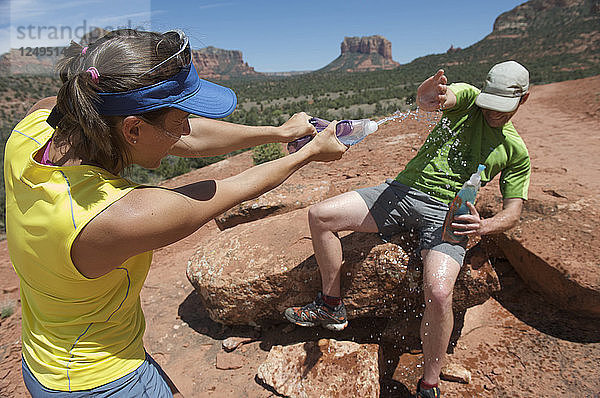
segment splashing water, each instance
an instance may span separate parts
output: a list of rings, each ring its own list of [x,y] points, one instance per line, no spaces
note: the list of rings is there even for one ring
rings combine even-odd
[[[420,121],[425,121],[427,124],[429,132],[438,122],[441,111],[427,112],[420,112],[418,108],[414,110],[409,110],[404,112],[397,110],[390,116],[384,118],[376,122],[378,126],[387,122],[394,120],[398,122],[402,122],[407,119],[410,119]]]
[[[426,123],[427,128],[419,133],[429,134],[437,125],[441,133],[432,139],[430,145],[440,145],[437,154],[446,154],[452,162],[460,163],[463,167],[467,167],[467,162],[462,158],[463,154],[462,147],[466,145],[462,137],[461,133],[465,126],[460,127],[456,130],[452,128],[452,121],[448,118],[442,115],[442,111],[438,110],[430,112],[422,112],[418,107],[414,110],[403,111],[397,110],[391,115],[375,122],[378,126],[391,121],[395,121],[401,123],[407,120],[413,120]],[[448,177],[448,172],[440,167],[439,171],[445,173]],[[449,156],[453,149],[455,152],[454,156]],[[446,189],[451,189],[451,185],[446,184]],[[432,157],[436,155],[432,153],[427,156]]]
[[[411,111],[403,112],[399,111],[401,110],[396,110],[392,115],[384,118],[376,122],[378,126],[389,121],[401,118],[400,122],[401,121],[407,118],[409,115]]]

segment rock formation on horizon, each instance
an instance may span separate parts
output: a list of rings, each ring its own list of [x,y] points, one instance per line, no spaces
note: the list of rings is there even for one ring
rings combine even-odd
[[[243,60],[242,52],[238,50],[229,50],[221,49],[211,46],[192,51],[192,56],[194,64],[201,78],[212,79],[219,79],[221,80],[244,75],[258,75],[258,73]]]
[[[375,36],[359,37],[345,37],[343,42],[341,44],[341,54],[350,53],[358,53],[365,54],[378,53],[386,59],[393,62],[392,57],[391,42],[385,38],[379,35],[373,35]]]
[[[253,75],[260,75],[248,63],[244,62],[242,52],[238,50],[227,50],[210,46],[196,50],[192,49],[192,59],[200,77],[207,79],[225,80],[235,77]],[[53,76],[57,61],[63,56],[61,52],[64,47],[53,47],[52,50],[57,52],[53,56],[32,54],[20,49],[12,49],[7,53],[0,55],[0,71],[12,74],[23,74]],[[107,31],[97,28],[82,37],[81,44],[86,45],[104,35]]]
[[[321,69],[321,71],[332,71],[337,70],[350,72],[379,70],[388,69],[393,69],[401,65],[392,59],[392,55],[391,42],[382,36],[378,35],[373,36],[359,37],[345,37],[341,45],[341,54],[338,58],[328,65]]]

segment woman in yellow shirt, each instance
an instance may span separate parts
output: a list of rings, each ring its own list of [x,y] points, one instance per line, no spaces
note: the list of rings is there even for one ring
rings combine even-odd
[[[274,188],[306,163],[339,159],[347,148],[335,138],[333,124],[298,152],[252,168],[228,179],[201,181],[174,189],[140,186],[120,176],[123,169],[132,164],[155,169],[167,154],[188,157],[211,156],[268,142],[287,142],[315,132],[304,113],[296,114],[280,127],[249,127],[215,120],[233,113],[237,99],[232,90],[200,79],[193,65],[188,39],[181,30],[162,33],[121,30],[110,33],[85,48],[73,43],[57,67],[63,84],[57,96],[39,101],[13,131],[6,145],[4,172],[7,200],[7,237],[12,263],[21,280],[23,360],[24,381],[32,396],[145,396],[160,397],[180,394],[160,368],[145,351],[142,341],[145,325],[139,294],[151,263],[152,251],[184,238],[226,209]],[[189,119],[190,113],[201,117]]]

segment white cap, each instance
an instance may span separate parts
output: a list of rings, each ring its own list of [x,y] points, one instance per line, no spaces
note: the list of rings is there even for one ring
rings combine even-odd
[[[529,73],[527,69],[520,64],[514,61],[506,61],[493,66],[488,73],[483,89],[476,99],[475,104],[482,108],[503,112],[513,112],[517,107],[521,97],[527,93],[529,88]]]

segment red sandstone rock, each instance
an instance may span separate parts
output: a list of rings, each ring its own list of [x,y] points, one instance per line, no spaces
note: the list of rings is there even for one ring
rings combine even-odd
[[[496,243],[526,284],[550,302],[562,308],[585,316],[600,317],[600,275],[596,250],[591,250],[600,238],[600,201],[595,193],[578,192],[580,188],[565,192],[569,197],[560,198],[553,195],[539,195],[535,193],[525,204],[520,223],[517,227],[502,234],[496,239]],[[483,201],[497,203],[500,199],[489,194]],[[487,207],[498,207],[491,204]]]
[[[233,353],[219,352],[216,357],[216,368],[222,370],[231,370],[238,369],[243,367],[245,362],[245,358],[243,356]]]
[[[378,35],[365,37],[345,37],[341,45],[341,55],[322,69],[327,71],[340,70],[352,72],[359,71],[365,71],[393,69],[401,65],[392,59],[391,42],[383,37]]]
[[[197,290],[212,320],[227,324],[251,324],[271,320],[282,320],[282,313],[287,307],[312,301],[321,287],[318,269],[313,253],[307,219],[307,208],[237,226],[198,243],[199,250],[189,259],[187,271],[188,278]],[[387,244],[375,234],[354,233],[342,237],[344,252],[344,265],[342,271],[342,289],[349,318],[372,316],[397,317],[407,313],[419,315],[423,304],[421,262],[412,254],[416,243],[409,234],[397,235]],[[457,312],[483,302],[489,297],[490,293],[499,289],[497,276],[491,267],[482,267],[477,271],[467,265],[459,275],[454,294],[454,306]],[[270,231],[267,235],[256,231]]]
[[[265,362],[259,367],[257,375],[260,380],[271,386],[280,394],[291,397],[331,397],[335,396],[344,397],[379,397],[380,388],[379,381],[379,348],[377,344],[360,344],[352,342],[323,339],[317,342],[311,341],[288,346],[273,346]]]
[[[240,346],[242,345],[256,340],[255,338],[249,337],[229,337],[222,342],[222,346],[224,350],[228,351],[232,351],[236,349]]]
[[[466,384],[470,384],[472,375],[470,371],[463,366],[456,363],[452,362],[445,364],[442,368],[440,377],[445,380],[450,381],[458,382]]]
[[[248,222],[306,207],[312,204],[320,202],[336,194],[336,192],[331,181],[319,180],[311,180],[303,181],[296,177],[294,180],[281,185],[275,189],[264,194],[255,199],[244,202],[236,206],[217,217],[215,217],[215,221],[219,229],[223,230],[239,224]]]
[[[341,44],[341,54],[350,53],[359,53],[363,54],[378,53],[386,59],[392,61],[392,57],[391,42],[382,36],[376,35],[375,36],[361,37],[345,37],[343,42]]]
[[[210,46],[201,49],[192,51],[192,58],[199,75],[203,78],[214,79],[226,79],[233,76],[250,75],[258,75],[259,73],[243,61],[242,52],[237,50],[225,50]]]

